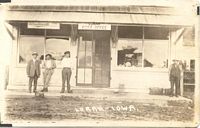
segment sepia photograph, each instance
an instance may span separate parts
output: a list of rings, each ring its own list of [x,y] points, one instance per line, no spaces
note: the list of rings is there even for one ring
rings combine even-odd
[[[0,1],[0,88],[0,124],[12,124],[12,126],[92,126],[97,127],[101,126],[124,127],[198,127],[200,122],[200,17],[199,0],[56,0],[13,0],[6,2]]]

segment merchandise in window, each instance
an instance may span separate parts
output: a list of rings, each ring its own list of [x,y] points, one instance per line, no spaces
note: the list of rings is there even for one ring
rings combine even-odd
[[[142,67],[161,68],[167,68],[168,66],[168,60],[169,40],[169,28],[165,27],[147,27],[127,26],[120,26],[118,30],[118,37],[119,37],[117,45],[118,49],[117,64],[120,67]]]
[[[118,42],[118,66],[129,67],[142,67],[142,42],[141,40],[127,39],[119,39]]]

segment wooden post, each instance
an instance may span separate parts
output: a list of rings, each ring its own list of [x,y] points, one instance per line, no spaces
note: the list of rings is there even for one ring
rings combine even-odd
[[[184,73],[183,69],[181,69],[181,73],[180,84],[180,95],[183,96],[184,86]]]

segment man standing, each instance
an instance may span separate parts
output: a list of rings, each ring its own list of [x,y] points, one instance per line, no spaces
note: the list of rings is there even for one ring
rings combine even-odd
[[[70,52],[68,51],[67,50],[64,54],[64,56],[61,63],[62,63],[63,70],[62,71],[62,88],[61,93],[64,93],[65,91],[65,83],[67,80],[67,91],[68,93],[72,93],[72,90],[70,90],[70,80],[72,72],[71,69],[71,63]]]
[[[54,71],[55,67],[56,69],[56,64],[54,60],[52,58],[51,54],[47,54],[46,57],[46,59],[43,63],[42,68],[44,68],[43,76],[44,84],[42,91],[43,92],[48,92],[48,88],[50,80],[51,80],[51,76],[53,75]]]
[[[171,96],[174,96],[174,86],[175,88],[175,94],[176,98],[178,95],[179,85],[181,72],[178,62],[179,61],[174,59],[172,64],[171,65],[169,69],[169,78],[171,86]]]
[[[32,59],[28,62],[26,70],[27,71],[27,75],[29,78],[29,92],[31,93],[32,87],[32,83],[34,80],[34,87],[33,91],[34,93],[37,89],[37,81],[40,76],[40,62],[41,61],[37,60],[38,53],[37,52],[33,52],[32,55]]]

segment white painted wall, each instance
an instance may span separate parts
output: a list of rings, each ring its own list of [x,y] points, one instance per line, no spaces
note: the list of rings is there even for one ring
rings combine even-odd
[[[183,37],[181,37],[175,44],[175,41],[182,31],[184,29],[179,29],[178,31],[174,32],[172,32],[172,37],[171,52],[171,58],[174,59],[182,60],[186,60],[186,61],[188,65],[188,69],[189,67],[190,59],[195,59],[197,54],[196,47],[194,46],[184,46],[183,43],[184,45],[183,41]]]
[[[0,5],[0,33],[1,31],[0,38],[0,87],[1,87],[0,89],[2,90],[4,89],[6,76],[5,75],[6,66],[8,66],[10,61],[11,50],[12,40],[8,33],[7,33],[4,22],[4,18],[5,14],[4,9],[4,5]],[[7,27],[9,27],[8,25]]]

